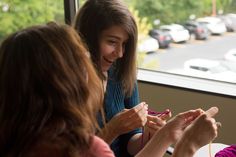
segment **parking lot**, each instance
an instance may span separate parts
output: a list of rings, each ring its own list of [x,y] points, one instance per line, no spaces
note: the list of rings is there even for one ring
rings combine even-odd
[[[236,34],[235,32],[231,33],[227,32],[226,34],[220,35],[209,36],[209,39],[205,40],[196,40],[192,38],[188,41],[185,43],[171,43],[170,47],[167,49],[160,49],[156,52],[148,54],[144,56],[142,61],[141,68],[143,68],[160,71],[169,71],[173,69],[179,69],[183,68],[183,66],[184,62],[190,59],[195,58],[201,58],[217,60],[223,60],[224,56],[224,55],[229,49],[236,48]]]

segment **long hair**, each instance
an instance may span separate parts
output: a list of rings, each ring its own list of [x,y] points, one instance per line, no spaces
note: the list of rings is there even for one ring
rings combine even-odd
[[[91,141],[91,136],[95,130],[94,126],[96,123],[96,114],[102,105],[103,94],[101,90],[102,86],[89,58],[88,53],[76,32],[68,26],[60,26],[54,23],[50,23],[52,24],[36,26],[19,31],[11,35],[3,42],[0,48],[0,156],[23,156],[35,142],[43,139],[51,142],[56,141],[60,138],[69,156],[73,156],[73,154],[84,151],[88,149]]]
[[[118,59],[115,64],[115,73],[118,80],[122,82],[124,91],[128,96],[132,93],[136,79],[136,56],[137,34],[137,26],[134,19],[132,15],[126,6],[118,0],[87,0],[83,6],[80,9],[76,16],[74,23],[74,27],[81,36],[81,37],[88,46],[91,56],[93,63],[94,63],[101,78],[102,74],[100,59],[101,57],[101,52],[99,52],[99,38],[102,32],[103,31],[113,26],[121,26],[127,33],[129,38],[125,48],[125,52],[122,58]]]

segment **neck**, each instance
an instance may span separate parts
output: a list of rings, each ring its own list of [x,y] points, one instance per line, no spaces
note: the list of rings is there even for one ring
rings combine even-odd
[[[107,71],[103,72],[103,74],[106,81],[108,77],[108,72]]]
[[[108,72],[106,71],[104,72],[103,73],[104,79],[102,80],[103,88],[103,92],[105,93],[106,92],[107,80],[108,76]]]

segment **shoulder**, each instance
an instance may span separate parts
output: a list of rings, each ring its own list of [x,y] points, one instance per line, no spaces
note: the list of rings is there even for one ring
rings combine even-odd
[[[99,156],[108,157],[115,157],[112,151],[107,143],[105,143],[105,141],[100,138],[96,136],[94,136],[93,139],[90,149],[90,152],[96,156],[101,157]]]

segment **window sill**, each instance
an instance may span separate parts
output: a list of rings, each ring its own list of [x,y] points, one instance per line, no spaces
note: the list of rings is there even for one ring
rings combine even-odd
[[[214,94],[218,94],[223,95],[236,97],[236,84],[211,80],[198,78],[185,76],[181,75],[167,73],[155,71],[140,69],[138,71],[138,80],[140,81],[152,83],[165,85],[183,88],[200,91],[204,92],[208,92]]]

